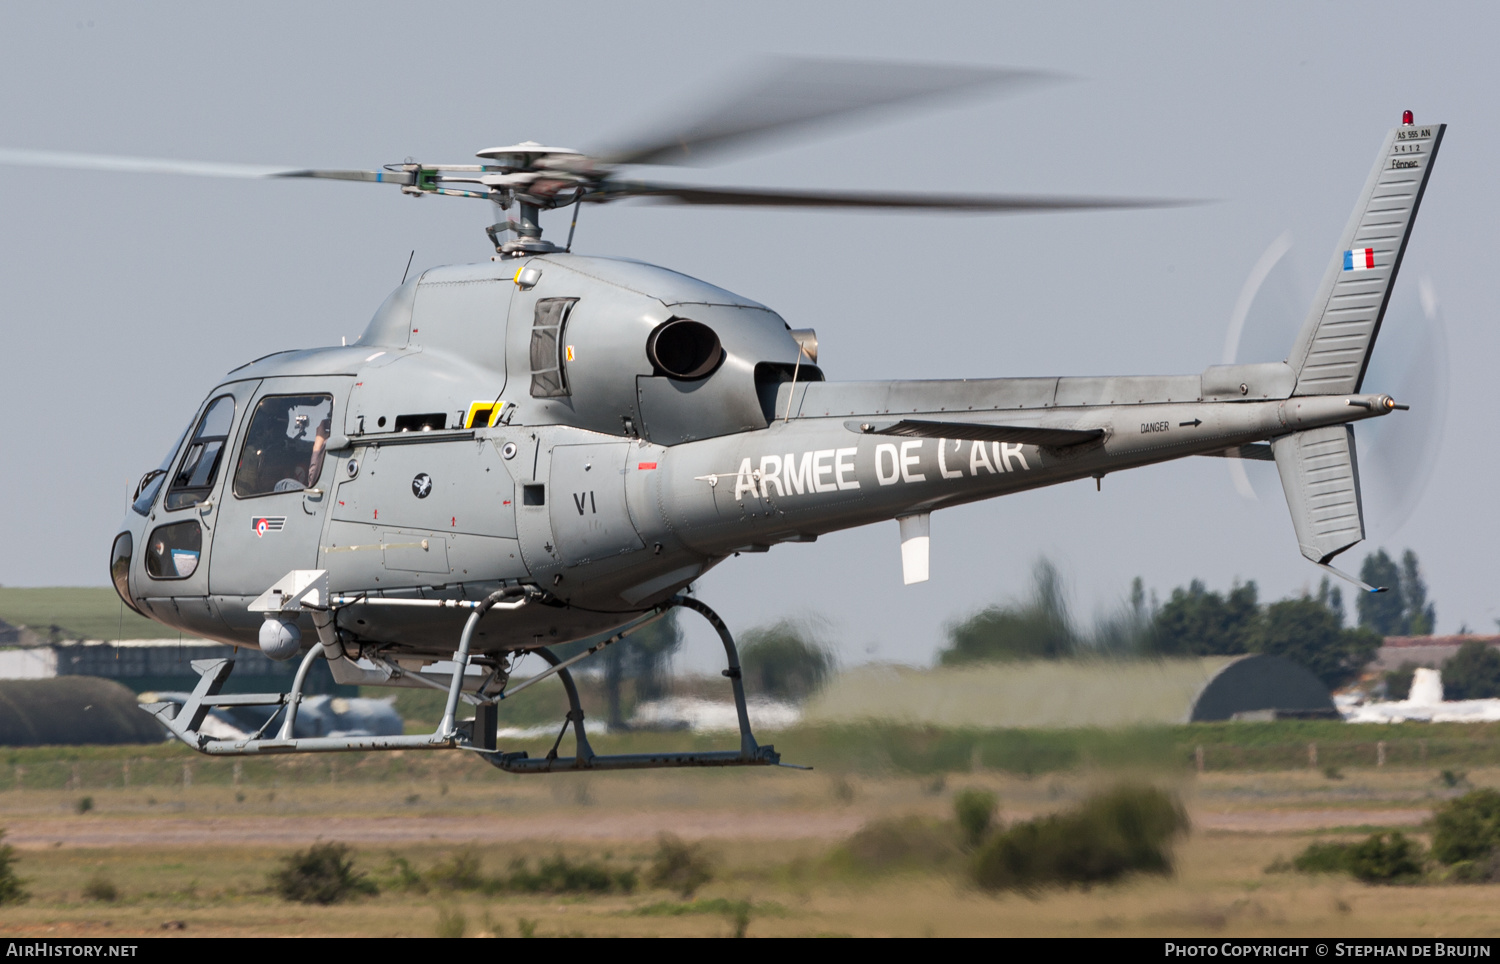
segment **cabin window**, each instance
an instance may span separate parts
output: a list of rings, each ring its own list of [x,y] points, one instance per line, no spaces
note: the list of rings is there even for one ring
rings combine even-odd
[[[217,475],[233,422],[235,405],[233,397],[226,395],[214,399],[208,406],[200,420],[181,463],[172,478],[163,507],[169,510],[185,508],[207,499],[217,479]],[[145,495],[144,489],[136,494],[138,499]]]
[[[148,540],[145,556],[145,567],[148,575],[155,579],[184,579],[192,576],[198,567],[202,545],[202,535],[199,523],[194,520],[161,526],[155,529]]]
[[[315,485],[320,477],[332,418],[332,398],[328,395],[297,395],[293,396],[268,396],[259,401],[252,416],[235,476],[233,493],[240,498],[287,492],[297,492]]]
[[[566,321],[577,298],[550,298],[539,300],[536,304],[530,344],[531,390],[532,397],[566,397],[571,394],[566,369],[568,347],[565,340]]]

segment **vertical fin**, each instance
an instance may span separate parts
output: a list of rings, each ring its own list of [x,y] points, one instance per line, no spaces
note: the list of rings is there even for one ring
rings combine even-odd
[[[1445,126],[1402,124],[1389,132],[1309,313],[1287,361],[1298,375],[1294,395],[1344,394],[1359,391]]]

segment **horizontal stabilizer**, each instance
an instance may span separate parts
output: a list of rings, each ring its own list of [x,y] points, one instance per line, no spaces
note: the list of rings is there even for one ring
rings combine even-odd
[[[1355,441],[1352,426],[1334,425],[1300,432],[1279,438],[1271,443],[1301,552],[1310,560],[1321,565],[1362,540],[1364,533]]]
[[[1091,442],[1103,437],[1103,429],[1062,429],[1031,426],[1011,426],[969,422],[938,421],[917,419],[904,419],[896,422],[881,422],[845,423],[863,433],[906,437],[1019,443],[1050,447],[1064,447]]]

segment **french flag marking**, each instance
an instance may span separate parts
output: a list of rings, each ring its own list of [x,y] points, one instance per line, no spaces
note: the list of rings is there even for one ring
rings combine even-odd
[[[1374,248],[1364,248],[1345,251],[1343,270],[1348,271],[1372,270],[1375,266]]]

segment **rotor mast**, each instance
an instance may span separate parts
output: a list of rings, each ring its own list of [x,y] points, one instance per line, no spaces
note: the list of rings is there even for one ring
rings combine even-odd
[[[556,252],[564,249],[542,238],[540,211],[578,202],[588,190],[584,181],[568,169],[587,161],[583,154],[572,149],[548,147],[528,140],[520,144],[483,150],[476,155],[484,160],[483,175],[477,180],[489,188],[489,197],[497,211],[496,222],[486,230],[500,257],[512,257]],[[499,237],[501,231],[514,233],[514,238],[502,242]],[[513,205],[517,216],[508,216]]]

